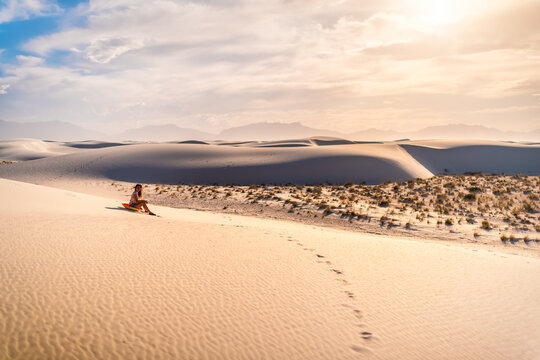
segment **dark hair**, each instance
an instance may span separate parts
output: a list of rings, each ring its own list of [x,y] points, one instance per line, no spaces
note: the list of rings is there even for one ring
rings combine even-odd
[[[139,196],[142,196],[142,185],[140,184],[136,184],[134,188],[136,189],[136,188],[140,186],[141,188],[141,189],[138,193]]]

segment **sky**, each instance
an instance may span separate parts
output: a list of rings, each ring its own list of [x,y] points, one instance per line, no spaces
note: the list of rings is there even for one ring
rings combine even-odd
[[[118,132],[125,129],[150,125],[171,124],[212,132],[256,122],[301,122],[307,126],[349,132],[372,128],[403,131],[453,123],[490,126],[504,130],[531,131],[540,127],[540,1],[522,0],[178,0],[0,0],[0,119],[19,122],[64,121],[105,132]]]

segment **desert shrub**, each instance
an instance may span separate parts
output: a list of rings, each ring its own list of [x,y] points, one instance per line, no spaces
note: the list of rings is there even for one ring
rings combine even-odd
[[[381,200],[380,202],[379,200],[378,206],[383,207],[388,207],[390,203],[388,202],[390,201],[385,200]]]
[[[452,189],[456,187],[456,184],[453,182],[449,182],[445,184],[444,187],[447,188]]]
[[[522,207],[525,212],[530,213],[535,213],[536,211],[536,210],[532,204],[528,202],[524,202]]]
[[[477,193],[482,192],[482,189],[480,187],[476,186],[471,186],[473,187],[469,187],[468,190],[471,193]]]
[[[476,195],[472,193],[471,193],[464,195],[463,199],[467,201],[474,201],[476,199]]]
[[[482,220],[481,227],[483,229],[491,229],[492,227],[490,223],[488,222],[490,221],[485,220],[483,222]]]
[[[500,239],[503,243],[504,242],[508,240],[508,236],[507,235],[503,233],[503,234],[500,235]]]
[[[291,207],[296,207],[298,206],[298,202],[293,200],[287,199],[286,201],[285,199],[285,204],[290,204],[293,206]]]

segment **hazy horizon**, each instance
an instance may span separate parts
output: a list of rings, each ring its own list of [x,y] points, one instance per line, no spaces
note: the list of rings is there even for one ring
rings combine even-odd
[[[227,128],[262,122],[301,123],[306,126],[347,133],[373,128],[403,132],[447,124],[479,125],[507,131],[524,132],[538,130],[540,114],[540,73],[537,60],[540,55],[540,4],[536,1],[493,0],[488,5],[480,1],[387,0],[383,1],[314,0],[309,3],[295,0],[245,1],[144,1],[140,0],[92,1],[42,0],[24,1],[0,1],[0,119],[18,122],[61,121],[112,134],[143,126],[169,124],[215,133]]]

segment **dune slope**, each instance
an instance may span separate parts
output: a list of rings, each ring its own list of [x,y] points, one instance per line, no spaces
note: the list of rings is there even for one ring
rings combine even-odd
[[[11,211],[1,214],[0,241],[0,353],[5,358],[100,358],[329,359],[367,358],[382,359],[535,359],[540,355],[540,314],[538,310],[540,260],[475,249],[365,235],[292,223],[158,207],[153,209],[163,217],[157,218],[118,209],[119,201],[7,180],[0,180],[1,196]]]
[[[0,176],[22,180],[28,180],[38,173],[40,178],[52,180],[60,178],[102,178],[135,182],[162,183],[250,184],[255,183],[314,183],[355,181],[356,182],[378,183],[389,179],[404,180],[411,178],[432,176],[429,172],[396,144],[377,144],[330,146],[311,146],[296,148],[285,147],[275,148],[242,147],[194,144],[139,144],[100,149],[95,149],[59,157],[39,160],[0,168]]]
[[[13,139],[15,140],[0,141],[0,160],[17,161],[25,161],[58,156],[74,152],[77,150],[65,146],[61,143],[44,141],[33,139]]]
[[[499,142],[477,141],[426,141],[353,144],[345,140],[321,138],[271,142],[251,142],[243,144],[205,143],[153,143],[139,144],[90,142],[74,143],[17,142],[16,144],[0,143],[0,155],[4,154],[8,158],[25,160],[43,157],[47,158],[0,167],[0,177],[33,182],[38,177],[43,184],[62,179],[108,179],[132,182],[175,184],[184,183],[215,184],[302,184],[360,182],[376,184],[386,181],[400,181],[418,178],[425,178],[441,173],[477,172],[536,175],[540,174],[540,146]],[[40,148],[29,155],[28,148]],[[34,154],[39,150],[41,155]]]
[[[509,143],[486,141],[419,141],[408,144],[401,144],[403,148],[430,171],[436,174],[443,173],[452,173],[456,174],[468,172],[501,173],[512,174],[519,173],[527,175],[540,175],[540,146],[520,145]]]

